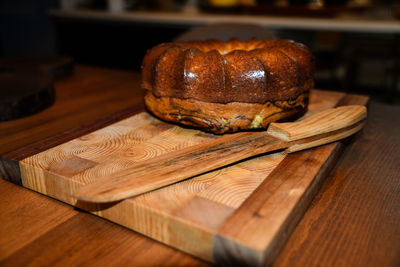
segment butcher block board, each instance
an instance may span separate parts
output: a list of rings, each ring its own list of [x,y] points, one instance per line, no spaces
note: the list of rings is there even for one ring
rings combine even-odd
[[[287,155],[279,151],[246,160],[160,189],[118,202],[98,204],[78,201],[73,196],[81,187],[93,182],[97,179],[122,170],[137,162],[144,161],[157,156],[211,140],[222,136],[215,135],[162,122],[145,111],[142,106],[125,110],[96,122],[93,122],[2,155],[0,169],[3,178],[43,194],[62,201],[129,228],[142,234],[207,261],[224,264],[243,263],[249,265],[261,265],[271,263],[277,255],[299,220],[303,215],[328,171],[335,163],[343,147],[343,142],[338,142],[312,149]],[[309,110],[306,115],[341,105],[357,104],[365,105],[369,97],[329,91],[312,90],[310,98]]]

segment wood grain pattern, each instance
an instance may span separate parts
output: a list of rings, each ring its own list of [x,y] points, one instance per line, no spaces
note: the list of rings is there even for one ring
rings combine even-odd
[[[0,154],[8,152],[35,142],[39,142],[45,138],[53,136],[78,127],[89,124],[97,120],[103,120],[104,118],[122,110],[127,109],[142,103],[144,93],[140,89],[140,73],[108,69],[104,69],[82,66],[78,66],[75,74],[66,80],[59,80],[54,83],[56,91],[56,101],[54,105],[44,111],[22,119],[0,123]]]
[[[78,213],[65,204],[61,203],[57,205],[49,205],[49,202],[56,202],[46,197],[8,182],[0,180],[0,194],[3,199],[0,206],[1,225],[0,230],[0,265],[3,266],[1,261],[27,245],[44,234],[50,229],[63,223]],[[46,214],[40,213],[46,210]],[[37,202],[41,200],[46,200],[42,202]],[[29,227],[27,227],[26,223],[29,223]],[[37,216],[37,214],[41,214],[41,216]],[[18,210],[22,211],[20,214]]]
[[[57,221],[54,222],[55,226],[52,228],[41,227],[48,231],[38,231],[33,235],[31,240],[24,241],[24,250],[15,250],[11,255],[1,254],[5,257],[0,259],[0,266],[74,266],[78,265],[93,266],[97,266],[105,264],[112,266],[129,266],[133,264],[136,266],[158,266],[162,265],[173,266],[209,266],[207,263],[191,257],[184,253],[180,252],[156,242],[152,242],[145,237],[134,233],[109,221],[103,220],[78,211],[74,211],[70,209],[68,214],[74,213],[74,216],[62,218],[63,222]],[[55,205],[50,205],[58,209],[57,215],[52,215],[53,219],[56,216],[61,217],[59,213],[64,212],[68,207],[63,210]],[[35,231],[34,227],[28,227],[25,231]],[[46,223],[47,219],[41,218],[42,224]],[[36,221],[32,221],[32,225],[37,225]],[[17,235],[8,234],[8,237]],[[41,249],[45,246],[45,250]],[[156,255],[153,251],[157,251]]]
[[[106,126],[112,123],[133,115],[143,110],[144,106],[140,104],[124,109],[104,118],[101,118],[93,122],[83,124],[38,141],[26,145],[18,149],[13,150],[0,155],[0,173],[3,178],[16,184],[22,185],[21,176],[19,165],[19,161],[27,157],[31,156],[58,145]]]
[[[209,140],[194,146],[187,147],[177,151],[169,152],[146,161],[137,163],[99,179],[93,183],[86,186],[79,190],[75,195],[79,200],[99,203],[116,201],[151,191],[177,182],[233,163],[259,154],[284,148],[288,146],[287,142],[283,142],[274,138],[270,137],[264,133],[239,133],[237,134],[224,136],[214,140]]]
[[[155,239],[208,261],[212,261],[212,239],[213,235],[234,209],[238,208],[241,204],[284,157],[283,153],[276,155],[267,155],[248,164],[244,163],[209,173],[136,197],[119,202],[109,210],[101,209],[97,214],[114,221],[117,215],[119,219],[119,223]],[[121,219],[121,213],[125,215]]]
[[[365,123],[364,121],[361,121],[349,127],[332,132],[327,135],[322,134],[317,136],[321,136],[322,137],[308,142],[296,143],[285,149],[285,152],[290,153],[291,153],[311,148],[316,147],[344,139],[356,133],[362,129]],[[311,138],[306,138],[307,141]]]
[[[140,90],[132,90],[131,86],[139,88],[140,81],[138,73],[116,71],[103,69],[103,70],[85,67],[77,67],[84,70],[85,76],[79,71],[66,83],[62,80],[54,82],[57,90],[57,103],[39,114],[13,121],[1,122],[0,127],[0,173],[3,178],[17,184],[22,184],[18,161],[65,142],[104,127],[109,124],[130,116],[144,109],[142,102],[143,94]],[[94,103],[92,98],[94,95],[98,96]],[[116,101],[120,95],[124,101]],[[73,99],[74,95],[79,95],[78,99]],[[90,75],[94,73],[99,71],[99,75]],[[90,90],[85,86],[91,84]],[[111,85],[114,91],[108,90]],[[76,90],[69,90],[70,86]],[[83,91],[86,95],[81,95]]]
[[[214,239],[213,260],[219,264],[232,266],[236,265],[257,266],[271,265],[299,220],[303,215],[309,203],[318,190],[322,182],[322,178],[327,174],[332,166],[332,162],[336,161],[342,147],[342,143],[337,142],[324,146],[288,155],[261,184],[253,194],[233,214],[221,227]],[[368,98],[350,95],[341,99],[337,105],[344,103],[349,104],[356,103],[362,105],[367,105]],[[358,124],[363,125],[362,120]]]
[[[72,265],[98,265],[106,263],[119,265],[158,266],[162,265],[181,266],[210,266],[205,262],[154,241],[141,235],[87,213],[82,212],[61,202],[10,183],[0,179],[1,202],[0,207],[0,266],[18,266],[22,265],[43,266],[50,262],[62,264],[73,261]],[[140,72],[125,71],[77,65],[75,73],[72,77],[57,81],[55,87],[57,100],[54,105],[48,109],[29,117],[0,123],[0,154],[4,155],[6,152],[16,150],[28,144],[41,143],[43,138],[59,134],[111,115],[124,109],[134,106],[142,102],[142,93],[140,89]],[[66,233],[74,238],[65,241]],[[104,229],[103,235],[98,234],[99,229]]]
[[[400,219],[399,168],[400,164],[398,154],[400,142],[398,133],[400,125],[396,122],[400,114],[400,107],[380,103],[373,99],[369,106],[369,116],[364,132],[351,140],[334,169],[330,172],[306,213],[294,230],[273,266],[357,266],[400,266],[399,256],[400,240],[398,223]],[[211,266],[205,262],[151,240],[125,228],[98,218],[88,213],[82,213],[70,206],[0,179],[0,229],[4,229],[0,235],[0,266],[19,266],[23,263],[53,263],[92,266],[104,265],[171,266]],[[0,123],[0,154],[12,150],[54,134],[114,112],[141,101],[140,97],[132,97],[139,92],[139,81],[136,73],[91,67],[77,66],[76,73],[73,77],[56,83],[57,102],[51,108],[27,119]],[[334,98],[339,92],[326,92],[325,97],[312,105],[313,109]],[[49,210],[61,210],[57,224],[53,224]],[[224,201],[236,203],[228,194],[223,194]],[[104,94],[110,96],[110,89],[115,97],[107,103]],[[212,189],[206,195],[212,199],[217,196]],[[80,216],[73,220],[67,219],[72,214]],[[247,165],[247,170],[255,170]],[[241,195],[241,190],[233,191]],[[66,233],[73,238],[66,238]]]
[[[136,138],[124,142],[125,153],[121,153],[119,149],[112,150],[113,144],[120,149],[121,136],[110,134],[109,129],[103,129],[65,144],[46,151],[46,157],[42,157],[41,153],[28,158],[21,162],[21,168],[24,178],[24,186],[93,212],[98,215],[103,216],[151,237],[208,260],[211,260],[212,234],[226,217],[221,217],[218,222],[207,220],[210,225],[204,224],[196,226],[196,220],[185,218],[186,214],[177,212],[185,209],[186,202],[191,203],[217,203],[213,205],[205,204],[209,208],[207,212],[213,213],[211,206],[217,209],[216,213],[221,213],[221,209],[226,210],[225,214],[229,215],[233,204],[237,205],[248,196],[261,180],[260,176],[265,177],[266,166],[276,163],[276,158],[270,164],[268,158],[253,165],[253,169],[262,168],[257,176],[251,171],[234,168],[230,171],[219,172],[193,179],[187,182],[153,192],[136,198],[106,206],[90,205],[86,203],[78,202],[72,196],[72,192],[96,174],[101,173],[105,175],[111,171],[118,171],[116,163],[121,163],[121,168],[137,160],[146,160],[150,157],[164,153],[172,148],[161,146],[169,139],[176,140],[178,135],[180,142],[174,144],[175,149],[208,139],[209,135],[194,130],[182,129],[177,126],[165,125],[147,114],[143,113],[122,121],[113,125],[121,130],[126,129],[129,136]],[[126,159],[127,152],[133,151],[128,146],[135,148],[142,143],[142,149],[139,154],[133,153],[131,159]],[[222,189],[229,187],[233,192],[245,189],[234,201],[230,200],[234,196]],[[96,162],[102,161],[108,163],[103,166],[84,159],[89,156],[96,156]],[[103,157],[99,156],[98,150],[114,151],[114,154],[107,154]],[[64,169],[71,162],[76,163],[74,171]],[[138,128],[124,128],[123,126],[133,122]],[[113,164],[114,169],[110,170],[109,157],[114,158]],[[104,145],[103,138],[107,139],[108,145]],[[98,147],[92,140],[98,140]],[[226,177],[230,177],[230,182],[226,181]],[[91,147],[84,145],[90,143]],[[37,158],[42,159],[36,163]],[[240,177],[240,182],[235,182]],[[195,196],[201,192],[201,196]]]
[[[364,119],[367,115],[365,106],[357,105],[347,105],[325,110],[302,119],[295,122],[275,123],[271,123],[267,131],[269,135],[285,140],[291,141],[309,137],[315,135],[334,131],[354,124]]]
[[[109,174],[82,188],[75,195],[79,200],[100,203],[111,202],[121,200],[154,190],[200,174],[220,168],[247,158],[288,147],[287,152],[292,152],[333,142],[349,136],[360,130],[364,124],[360,123],[366,116],[366,107],[358,105],[351,105],[332,109],[328,109],[310,116],[300,121],[289,123],[272,123],[267,132],[248,132],[222,136],[212,140],[161,155],[149,160],[132,165],[121,171]]]
[[[326,146],[289,155],[262,183],[256,190],[243,204],[223,225],[218,231],[214,241],[213,260],[218,264],[234,266],[238,265],[259,266],[271,264],[308,206],[308,204],[319,187],[322,179],[327,173],[340,152],[340,144],[335,143]]]
[[[305,214],[274,263],[273,267],[294,266],[317,266],[322,264],[327,266],[400,266],[400,229],[399,225],[400,217],[400,135],[396,134],[400,132],[400,123],[394,123],[400,117],[400,106],[386,105],[372,100],[369,106],[368,120],[363,132],[357,135],[353,140],[330,173]]]
[[[159,121],[146,113],[140,113],[103,128],[21,160],[20,165],[23,186],[34,190],[89,211],[97,215],[118,223],[152,238],[208,261],[212,260],[213,237],[223,223],[276,167],[287,156],[284,154],[268,155],[212,172],[145,194],[119,202],[100,204],[78,201],[72,195],[83,186],[97,179],[125,169],[132,164],[150,160],[155,157],[215,139],[216,135],[206,134],[197,130],[185,129]],[[310,111],[316,112],[336,105],[343,95],[329,92],[313,91],[316,106],[310,105]]]

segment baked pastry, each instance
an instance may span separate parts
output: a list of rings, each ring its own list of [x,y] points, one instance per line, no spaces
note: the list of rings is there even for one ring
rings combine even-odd
[[[215,40],[166,43],[160,44],[147,51],[142,63],[142,87],[146,90],[145,103],[148,110],[161,119],[198,128],[215,133],[223,133],[244,130],[266,128],[270,122],[289,118],[303,113],[307,110],[309,90],[314,86],[314,61],[311,51],[304,45],[288,40],[260,40],[240,41],[236,39],[232,39],[226,43]]]

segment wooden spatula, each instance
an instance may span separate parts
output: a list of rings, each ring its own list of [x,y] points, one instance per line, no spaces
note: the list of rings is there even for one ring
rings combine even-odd
[[[366,115],[366,107],[353,105],[355,106],[344,106],[323,111],[296,122],[278,123],[271,123],[267,132],[246,132],[226,135],[214,140],[160,156],[144,162],[135,164],[124,170],[103,178],[99,178],[96,182],[83,187],[74,195],[80,200],[91,202],[111,202],[124,199],[160,188],[177,182],[236,162],[250,157],[269,152],[282,149],[289,153],[329,143],[349,136],[360,130],[363,126]]]

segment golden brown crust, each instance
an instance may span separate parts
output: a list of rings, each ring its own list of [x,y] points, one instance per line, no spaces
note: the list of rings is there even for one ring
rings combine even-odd
[[[156,97],[152,92],[147,92],[145,96],[145,103],[148,110],[158,117],[164,120],[198,128],[207,131],[219,134],[241,130],[260,129],[266,128],[270,122],[289,118],[293,116],[298,116],[306,112],[308,101],[308,93],[303,93],[293,100],[269,102],[263,104],[255,103],[246,103],[234,102],[225,104],[205,102],[192,99],[183,99],[167,97]]]
[[[263,103],[294,98],[312,88],[313,84],[314,63],[311,51],[303,45],[292,41],[284,40],[252,40],[245,42],[233,39],[225,43],[215,40],[167,43],[158,45],[148,51],[143,61],[142,68],[142,87],[158,97],[169,97],[187,99],[195,99],[201,101],[216,103],[243,102],[250,103]]]
[[[142,86],[147,92],[145,99],[148,109],[157,116],[165,120],[199,128],[216,133],[220,133],[267,127],[268,123],[302,113],[307,109],[308,93],[314,84],[314,63],[311,51],[303,45],[292,41],[284,40],[252,40],[245,42],[233,39],[225,43],[216,40],[166,43],[158,45],[148,51],[143,60],[142,69]]]

